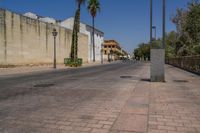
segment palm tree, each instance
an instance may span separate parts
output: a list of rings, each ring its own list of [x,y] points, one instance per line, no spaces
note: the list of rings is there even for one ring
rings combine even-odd
[[[72,37],[71,53],[70,56],[73,62],[75,62],[77,60],[78,56],[78,34],[80,30],[80,17],[81,5],[82,5],[84,4],[86,0],[76,0],[77,4],[77,8],[74,19],[74,23]]]
[[[100,4],[98,0],[89,0],[88,3],[88,7],[87,7],[92,17],[93,29],[93,40],[92,38],[93,42],[93,62],[95,62],[95,18],[97,14],[98,10],[100,13]]]

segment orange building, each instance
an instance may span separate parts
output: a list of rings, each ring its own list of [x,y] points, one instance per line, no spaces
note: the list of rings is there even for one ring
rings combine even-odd
[[[103,53],[104,55],[104,60],[118,60],[123,57],[126,56],[127,56],[127,52],[126,52],[123,50],[118,42],[114,40],[105,40],[104,43]]]

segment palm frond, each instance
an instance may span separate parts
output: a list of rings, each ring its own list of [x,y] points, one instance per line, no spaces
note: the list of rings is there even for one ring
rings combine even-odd
[[[92,17],[96,17],[97,12],[99,11],[99,13],[101,9],[100,6],[99,0],[88,0],[88,4],[87,8],[90,13],[92,16]]]

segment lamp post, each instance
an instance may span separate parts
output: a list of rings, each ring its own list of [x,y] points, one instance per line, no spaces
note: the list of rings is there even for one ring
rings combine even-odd
[[[54,38],[54,67],[56,70],[56,37],[58,33],[54,27],[52,34]]]
[[[156,37],[157,39],[156,34],[156,26],[153,26],[152,29],[154,29],[154,38],[156,42]]]
[[[155,38],[156,36],[156,27],[152,25],[153,23],[153,0],[150,0],[150,36],[151,52],[151,67],[150,74],[152,83],[153,82],[164,82],[165,80],[165,67],[164,69],[165,61],[165,32],[166,28],[165,30],[166,23],[165,25],[166,17],[166,0],[162,0],[163,4],[163,19],[162,17],[163,23],[162,25],[163,29],[163,39],[162,41],[163,45],[161,49],[160,48],[156,48],[153,46],[152,45],[152,39],[153,41],[152,34],[152,30],[155,29]]]
[[[113,49],[112,48],[113,46],[111,44],[111,50],[110,51],[111,57],[111,61],[113,61]]]
[[[104,46],[102,42],[101,47],[101,64],[103,64],[103,58],[104,48],[103,50]]]
[[[166,0],[163,0],[163,49],[165,49],[165,39],[166,25],[166,21],[165,23],[166,19]]]
[[[150,47],[152,47],[152,34],[153,20],[153,2],[154,1],[150,0]]]

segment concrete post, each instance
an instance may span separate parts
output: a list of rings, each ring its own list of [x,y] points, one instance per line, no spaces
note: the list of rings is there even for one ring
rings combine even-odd
[[[164,82],[165,80],[165,71],[164,67],[165,63],[165,50],[163,49],[151,49],[151,68],[150,72],[151,78],[151,82]]]

